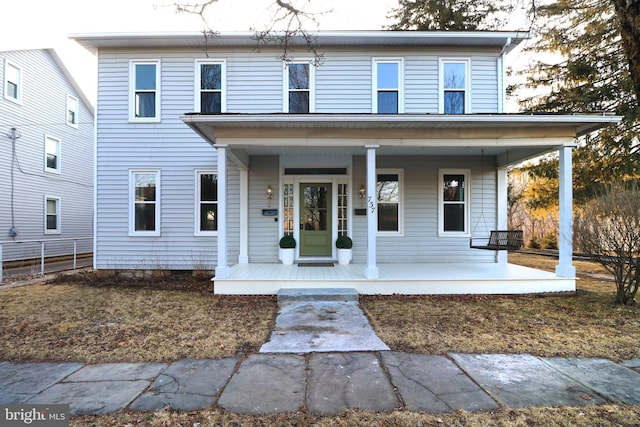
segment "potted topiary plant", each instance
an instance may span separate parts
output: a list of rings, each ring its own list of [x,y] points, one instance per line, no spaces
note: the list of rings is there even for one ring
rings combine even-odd
[[[285,235],[280,239],[279,244],[281,252],[280,256],[281,260],[284,265],[292,265],[294,261],[296,243],[295,238],[291,235]]]
[[[342,235],[337,238],[336,243],[337,252],[338,258],[338,263],[341,265],[348,265],[352,257],[352,247],[353,243],[351,238],[345,235]]]

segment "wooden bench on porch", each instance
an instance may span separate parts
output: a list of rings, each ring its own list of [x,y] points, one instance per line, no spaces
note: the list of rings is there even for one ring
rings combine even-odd
[[[516,250],[523,246],[523,230],[492,230],[490,234],[489,238],[470,238],[470,247],[476,249],[499,250]],[[488,240],[487,244],[484,245],[474,244],[474,240]]]

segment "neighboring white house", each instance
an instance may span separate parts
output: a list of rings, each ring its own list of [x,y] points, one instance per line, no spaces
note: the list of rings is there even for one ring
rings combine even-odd
[[[41,254],[41,241],[45,240],[45,257],[74,254],[74,239],[82,239],[76,241],[78,253],[92,253],[93,217],[93,203],[94,113],[93,108],[54,50],[49,49],[0,51],[0,162],[0,241],[3,261],[39,258]]]
[[[363,293],[516,293],[575,289],[575,271],[571,263],[571,151],[576,137],[618,121],[619,117],[587,114],[562,115],[505,114],[505,56],[528,35],[520,32],[329,32],[317,34],[317,44],[324,57],[318,65],[302,41],[293,39],[289,59],[283,62],[281,47],[257,49],[252,33],[221,34],[206,41],[201,34],[85,34],[72,36],[77,42],[98,54],[97,178],[95,268],[101,270],[215,270],[215,293],[270,294],[283,287],[353,287]],[[560,151],[561,256],[556,274],[509,265],[506,252],[470,248],[470,238],[488,237],[490,231],[507,227],[507,167],[550,151]],[[344,233],[353,239],[352,264],[306,268],[307,262],[333,262],[336,258],[335,239]],[[279,238],[289,233],[297,240],[294,266],[280,265]]]

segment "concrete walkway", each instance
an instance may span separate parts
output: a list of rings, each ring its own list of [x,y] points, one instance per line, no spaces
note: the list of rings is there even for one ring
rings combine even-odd
[[[124,410],[151,411],[169,407],[180,410],[196,410],[216,405],[234,413],[255,415],[301,411],[324,415],[334,415],[350,409],[384,413],[398,408],[435,413],[488,410],[504,407],[515,408],[531,406],[583,406],[612,402],[640,406],[640,358],[619,364],[603,359],[545,358],[525,354],[513,355],[489,354],[450,354],[438,356],[392,352],[374,334],[352,296],[333,298],[311,296],[303,292],[296,297],[280,300],[280,314],[270,340],[258,354],[249,355],[246,359],[230,358],[215,360],[181,360],[170,363],[124,363],[93,365],[77,363],[22,363],[0,362],[0,404],[69,404],[71,415],[108,414]],[[360,331],[367,339],[348,335],[348,329]],[[353,347],[351,340],[358,342],[358,348]]]

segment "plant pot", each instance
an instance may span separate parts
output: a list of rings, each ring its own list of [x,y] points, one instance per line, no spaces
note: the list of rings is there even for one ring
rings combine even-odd
[[[352,250],[350,249],[337,249],[338,264],[343,265],[348,265],[350,262],[352,255]]]
[[[292,265],[294,261],[295,255],[295,249],[293,248],[281,248],[281,260],[284,265]]]

